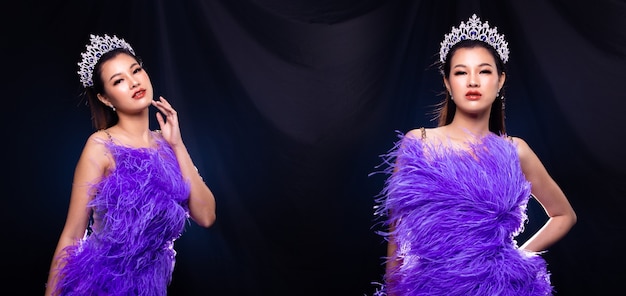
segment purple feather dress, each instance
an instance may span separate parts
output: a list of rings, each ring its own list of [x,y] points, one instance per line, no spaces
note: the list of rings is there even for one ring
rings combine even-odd
[[[57,287],[61,295],[142,295],[151,296],[166,295],[174,266],[176,253],[173,247],[174,242],[182,233],[189,216],[188,206],[189,186],[183,179],[177,160],[170,146],[158,133],[153,132],[157,143],[156,147],[148,148],[134,148],[117,145],[111,140],[103,143],[109,150],[116,166],[102,181],[94,185],[95,197],[89,204],[93,209],[94,222],[90,232],[76,245],[66,247],[67,255],[61,263],[60,277]]]
[[[400,263],[375,295],[410,295],[507,296],[552,295],[552,288],[546,262],[539,254],[519,250],[514,239],[522,230],[527,218],[526,209],[530,194],[530,184],[522,173],[515,144],[508,138],[491,134],[469,145],[469,150],[434,145],[429,139],[418,139],[402,136],[390,153],[384,156],[387,168],[384,172],[390,175],[380,196],[377,200],[377,215],[384,219],[385,226],[396,225],[392,233],[380,233],[385,237],[392,235],[395,240]]]

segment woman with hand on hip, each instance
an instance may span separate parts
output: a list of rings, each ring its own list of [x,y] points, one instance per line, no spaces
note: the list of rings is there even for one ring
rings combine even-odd
[[[469,20],[447,34],[441,43],[440,68],[446,90],[445,98],[440,106],[438,127],[414,129],[401,136],[393,150],[385,156],[389,176],[377,202],[377,211],[389,231],[381,233],[388,241],[385,281],[376,295],[481,295],[488,296],[551,295],[553,291],[545,260],[539,255],[567,234],[576,222],[577,217],[567,198],[533,151],[523,139],[506,135],[504,121],[504,86],[506,75],[504,67],[509,55],[508,44],[502,35],[474,15]],[[521,232],[526,221],[526,206],[532,196],[542,205],[549,218],[545,224],[525,242],[518,246],[515,237]]]

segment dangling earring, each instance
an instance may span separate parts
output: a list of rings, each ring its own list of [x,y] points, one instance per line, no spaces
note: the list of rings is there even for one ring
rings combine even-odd
[[[111,108],[114,113],[116,110],[116,108],[112,105],[110,105]]]
[[[453,101],[454,100],[452,95],[453,94],[449,93],[450,99]]]

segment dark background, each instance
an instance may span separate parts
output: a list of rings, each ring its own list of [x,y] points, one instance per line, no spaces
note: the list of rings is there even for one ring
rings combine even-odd
[[[608,291],[622,291],[626,280],[625,257],[626,173],[624,109],[626,105],[626,2],[614,0],[584,1],[528,1],[292,0],[21,1],[2,9],[2,97],[4,107],[1,124],[7,169],[2,179],[3,201],[4,287],[21,295],[41,295],[56,242],[65,220],[74,168],[86,138],[93,132],[89,112],[82,99],[76,64],[91,34],[114,34],[126,39],[143,59],[154,85],[155,94],[168,98],[179,112],[183,137],[200,172],[217,197],[217,223],[207,230],[192,223],[175,245],[179,255],[169,295],[371,295],[382,275],[383,240],[375,234],[374,200],[384,183],[384,175],[370,175],[401,132],[421,126],[435,126],[431,113],[443,87],[438,72],[430,65],[437,60],[442,35],[475,13],[505,34],[510,46],[506,92],[508,133],[526,139],[567,195],[580,218],[573,230],[545,254],[558,295],[615,295]],[[529,204],[530,221],[520,241],[546,219],[539,205]]]

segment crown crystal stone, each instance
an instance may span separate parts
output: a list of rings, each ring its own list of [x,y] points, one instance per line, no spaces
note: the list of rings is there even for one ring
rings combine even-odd
[[[445,62],[446,57],[451,47],[460,41],[468,39],[473,40],[477,40],[485,42],[494,48],[504,63],[508,62],[509,51],[508,44],[505,40],[503,34],[498,34],[497,27],[490,28],[487,21],[483,23],[474,13],[467,23],[461,22],[458,28],[453,27],[450,33],[445,35],[444,39],[441,43],[440,54],[440,62]]]
[[[93,77],[92,77],[94,68],[101,56],[108,52],[118,48],[123,48],[129,50],[134,55],[134,51],[130,45],[123,39],[119,38],[114,35],[112,37],[105,34],[104,36],[98,36],[91,34],[90,37],[90,44],[86,46],[86,52],[81,53],[82,61],[78,63],[79,69],[78,73],[80,77],[81,84],[85,87],[89,87],[93,86]]]

